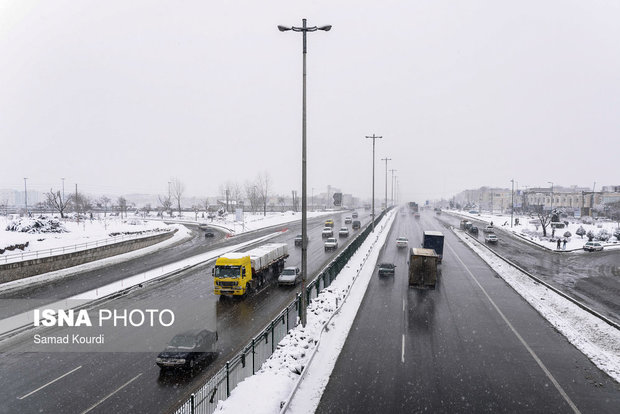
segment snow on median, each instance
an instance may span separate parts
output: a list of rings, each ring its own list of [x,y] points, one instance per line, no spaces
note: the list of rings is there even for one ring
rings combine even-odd
[[[256,374],[242,381],[233,391],[227,400],[219,402],[216,412],[221,413],[251,412],[255,414],[279,412],[282,404],[294,395],[287,412],[314,412],[320,400],[323,391],[357,313],[374,270],[381,248],[384,244],[396,214],[393,210],[385,217],[351,258],[346,266],[328,288],[324,289],[310,304],[307,309],[307,324],[305,328],[300,325],[293,329],[289,333],[278,345],[277,349]],[[251,394],[261,398],[248,398]]]
[[[550,289],[532,279],[524,273],[510,265],[489,251],[478,246],[471,238],[456,229],[455,234],[471,248],[501,277],[578,349],[583,353],[598,367],[620,383],[620,331],[601,320]]]

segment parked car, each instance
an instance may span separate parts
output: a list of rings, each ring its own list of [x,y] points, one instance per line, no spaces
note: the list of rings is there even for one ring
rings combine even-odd
[[[483,230],[484,233],[493,233],[494,231],[494,227],[491,225],[487,225]]]
[[[299,268],[293,267],[285,267],[282,271],[278,278],[278,285],[294,285],[298,284],[296,283],[301,280],[301,274]]]
[[[485,242],[487,243],[491,243],[496,244],[498,241],[498,239],[496,235],[494,234],[487,234],[487,236],[485,238]]]
[[[345,218],[344,223],[347,224],[351,224],[352,222],[352,218],[348,216],[346,217]]]
[[[338,247],[338,241],[336,238],[330,237],[325,241],[324,248],[326,252],[332,250],[336,250]]]
[[[590,242],[586,242],[583,247],[583,250],[586,251],[602,251],[604,247],[600,242],[592,241]]]
[[[339,233],[338,232],[339,237],[348,237],[349,235],[349,231],[347,227],[345,226],[344,226],[340,228]]]
[[[322,238],[326,238],[334,236],[333,235],[333,229],[330,227],[325,227],[322,232]]]
[[[417,213],[414,214],[414,218],[419,219],[420,219],[420,213],[415,212]]]
[[[391,263],[380,263],[378,266],[379,270],[378,271],[378,276],[394,276],[395,272],[395,265]]]
[[[334,223],[333,219],[329,219],[325,221],[325,227],[332,227],[332,228],[334,227]]]
[[[352,218],[354,219],[358,218],[358,214],[355,210],[352,214]]]
[[[217,356],[216,346],[216,342],[218,338],[217,332],[205,330],[190,330],[174,336],[166,348],[156,357],[156,363],[162,371],[168,368],[187,368],[192,369],[201,361]]]
[[[404,237],[401,236],[396,239],[396,246],[399,248],[407,248],[408,246],[408,238]]]
[[[360,229],[361,225],[361,222],[358,220],[354,220],[352,223],[352,228],[353,230],[357,230]]]

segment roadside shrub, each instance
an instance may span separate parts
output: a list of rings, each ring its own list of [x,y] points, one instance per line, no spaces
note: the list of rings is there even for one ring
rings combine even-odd
[[[60,221],[54,218],[38,217],[40,218],[28,218],[24,217],[11,221],[6,228],[7,231],[22,232],[31,234],[36,233],[63,233],[68,232]]]
[[[585,228],[584,230],[583,226],[578,226],[580,227],[576,230],[576,234],[578,235],[582,238],[586,233]]]
[[[615,229],[613,234],[615,238],[616,237],[617,240],[620,241],[620,226],[619,228],[616,228],[616,231]]]
[[[586,234],[587,238],[588,236],[588,241],[592,241],[594,239],[595,235],[593,231],[592,230],[588,230],[588,232]]]
[[[595,235],[596,240],[603,241],[608,241],[611,236],[607,230],[606,229],[602,229]]]
[[[570,231],[566,231],[563,236],[563,237],[568,238],[570,238],[572,235]]]
[[[588,216],[585,216],[581,218],[581,222],[585,224],[591,224],[593,223],[593,219],[592,218]]]

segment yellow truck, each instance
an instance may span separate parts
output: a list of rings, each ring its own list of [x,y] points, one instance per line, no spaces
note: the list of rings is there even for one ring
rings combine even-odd
[[[245,252],[235,252],[226,254],[218,258],[212,272],[214,279],[214,292],[216,295],[231,296],[245,296],[247,293],[258,289],[265,284],[267,276],[270,270],[276,277],[284,267],[285,259],[289,257],[287,244],[281,243],[269,243]]]

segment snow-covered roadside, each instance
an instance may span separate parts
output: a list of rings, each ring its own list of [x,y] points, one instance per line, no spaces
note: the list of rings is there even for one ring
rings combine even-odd
[[[75,266],[26,278],[0,284],[0,293],[5,293],[9,291],[20,289],[24,287],[48,282],[68,276],[77,273],[98,269],[116,264],[148,254],[155,252],[187,239],[191,236],[191,232],[183,225],[174,224],[170,227],[177,230],[172,237],[162,242],[137,250]]]
[[[538,283],[519,270],[505,262],[489,251],[479,246],[465,233],[459,230],[455,230],[456,235],[462,240],[476,253],[502,278],[561,333],[578,349],[583,353],[596,365],[617,381],[620,382],[620,330],[613,327],[566,299],[544,286]]]
[[[519,237],[537,245],[552,250],[583,251],[583,246],[588,240],[587,236],[581,237],[576,234],[578,228],[582,227],[586,232],[591,231],[596,234],[602,230],[606,230],[611,236],[607,242],[601,242],[606,250],[620,250],[620,242],[613,235],[617,228],[617,223],[606,221],[595,221],[591,224],[584,223],[577,219],[572,218],[566,219],[561,219],[569,222],[568,226],[564,228],[558,228],[555,232],[555,239],[551,238],[552,230],[550,226],[547,227],[547,237],[542,237],[542,230],[540,227],[539,220],[535,217],[523,215],[514,215],[514,219],[519,219],[519,225],[514,225],[511,229],[510,224],[511,218],[509,214],[472,214],[466,211],[444,210],[446,213],[463,218],[467,218],[484,222],[488,224],[493,223],[494,227],[512,235]],[[567,239],[566,248],[562,245],[561,249],[557,249],[557,241],[558,236],[562,240]],[[566,231],[571,233],[570,237],[563,236]],[[591,218],[583,218],[588,221]]]
[[[300,325],[293,329],[289,333],[279,344],[275,352],[263,365],[260,371],[240,383],[232,392],[230,397],[224,401],[220,401],[216,410],[219,413],[251,412],[255,414],[280,412],[281,404],[290,400],[288,412],[297,413],[315,412],[334,365],[345,342],[375,268],[380,251],[385,242],[396,213],[393,209],[379,224],[349,261],[347,265],[338,275],[334,282],[317,297],[308,307],[307,324],[305,328]],[[248,398],[248,396],[260,396],[260,398]]]

